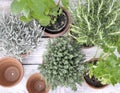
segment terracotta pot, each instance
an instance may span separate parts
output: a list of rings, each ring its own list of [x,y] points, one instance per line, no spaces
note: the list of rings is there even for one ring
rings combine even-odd
[[[49,90],[47,88],[46,83],[42,78],[39,73],[36,73],[34,74],[28,79],[27,84],[27,89],[29,93],[48,93]]]
[[[19,61],[14,58],[10,57],[3,57],[5,58],[1,58],[0,61],[0,85],[8,87],[15,85],[20,82],[23,76],[23,69],[22,65]]]
[[[85,73],[84,77],[84,81],[85,79],[86,84],[92,88],[97,89],[101,89],[107,86],[107,84],[105,85],[101,84],[101,81],[100,81],[96,78],[94,76],[91,78],[90,79],[89,74],[86,75]],[[93,62],[95,62],[92,64],[96,64],[96,63],[98,60],[98,58],[94,58],[86,62],[90,63]]]
[[[44,36],[42,37],[47,37],[52,38],[62,36],[66,33],[70,31],[70,26],[71,20],[70,13],[66,10],[63,8],[62,8],[67,17],[68,20],[66,26],[63,28],[65,29],[63,29],[58,33],[50,33],[47,31],[44,32]]]

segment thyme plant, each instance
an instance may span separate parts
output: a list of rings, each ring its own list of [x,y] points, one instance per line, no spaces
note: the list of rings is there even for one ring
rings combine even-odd
[[[34,50],[40,43],[41,38],[42,34],[42,29],[41,27],[35,20],[30,22],[26,24],[20,21],[18,17],[15,16],[10,14],[11,15],[4,15],[0,20],[0,41],[2,42],[2,46],[1,44],[0,48],[1,46],[3,50],[7,51],[6,55],[10,55],[16,57],[21,57],[21,55],[27,54]]]
[[[106,50],[110,48],[111,48],[115,47],[117,42],[120,37],[120,0],[85,0],[83,3],[82,0],[78,0],[78,5],[76,5],[74,9],[71,10],[71,15],[72,13],[73,19],[74,21],[71,29],[72,33],[72,35],[79,43],[87,45],[87,46],[98,45]]]
[[[63,37],[59,38],[56,38],[51,41],[49,41],[49,44],[48,44],[46,53],[43,56],[43,65],[42,63],[39,67],[40,72],[45,78],[45,79],[52,89],[58,88],[57,87],[57,86],[61,86],[70,87],[74,90],[76,90],[76,83],[81,84],[83,78],[82,78],[85,68],[84,59],[85,59],[83,54],[82,54],[80,46],[73,40],[67,37]]]

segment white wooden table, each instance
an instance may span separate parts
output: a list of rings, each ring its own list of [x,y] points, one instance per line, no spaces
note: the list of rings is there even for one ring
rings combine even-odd
[[[45,51],[46,51],[46,47],[48,39],[42,39],[41,45],[32,53],[28,56],[24,58],[22,62],[24,69],[24,76],[21,82],[17,85],[13,87],[9,88],[7,88],[0,86],[0,93],[28,93],[26,87],[26,83],[29,77],[33,74],[39,72],[37,69],[39,64],[43,63],[42,62],[42,56]],[[119,90],[120,92],[120,86],[119,84],[114,86],[114,87],[111,85],[110,85],[105,88],[99,90],[90,88],[84,81],[82,85],[83,86],[77,85],[78,89],[76,92],[73,91],[69,88],[62,87],[58,87],[56,90],[52,91],[50,89],[49,93],[120,93]],[[88,59],[92,57],[90,56],[92,55],[94,55],[94,50],[95,52],[96,47],[91,50],[92,51],[87,50],[85,51],[84,49],[84,51],[87,55],[87,57]],[[92,54],[90,55],[90,53]],[[98,55],[99,57],[99,54]]]
[[[26,83],[29,77],[33,74],[39,72],[37,69],[39,64],[43,63],[42,62],[42,55],[46,49],[47,40],[49,39],[43,39],[40,46],[32,53],[30,55],[23,59],[22,63],[24,68],[24,76],[20,83],[17,85],[13,87],[7,88],[0,86],[0,93],[28,93],[26,87]],[[87,85],[86,84],[84,81],[82,85],[83,86],[77,85],[78,89],[76,92],[72,91],[70,88],[66,88],[61,86],[62,87],[59,87],[55,90],[54,91],[50,90],[49,93],[120,93],[120,85],[118,84],[117,84],[114,86],[110,85],[105,88],[99,90],[97,89],[93,89],[91,88]],[[0,0],[0,14],[3,13],[8,13],[10,10],[10,4],[12,0]],[[94,52],[97,47],[95,47],[91,50],[83,50],[83,53],[84,51],[87,55],[86,59],[87,57],[88,59],[92,57],[94,54]],[[102,51],[100,50],[97,55],[98,58],[100,52]],[[72,6],[72,2],[76,1],[77,0],[69,0],[72,1],[71,4]]]

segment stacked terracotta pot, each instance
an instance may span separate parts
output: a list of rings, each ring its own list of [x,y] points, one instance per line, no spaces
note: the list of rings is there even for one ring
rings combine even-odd
[[[36,73],[34,74],[28,79],[27,84],[27,89],[29,93],[48,93],[49,89],[48,89],[44,80],[44,78],[43,80],[39,73]]]
[[[23,76],[23,67],[21,63],[17,60],[14,58],[8,57],[4,57],[6,58],[1,58],[0,61],[0,85],[2,86],[9,87],[15,85],[20,82]]]

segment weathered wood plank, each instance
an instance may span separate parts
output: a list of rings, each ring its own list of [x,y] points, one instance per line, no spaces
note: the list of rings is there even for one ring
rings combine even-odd
[[[48,39],[47,38],[43,38],[41,42],[41,45],[33,52],[28,56],[23,59],[22,63],[25,64],[41,64],[43,60],[42,55],[43,57],[44,52],[46,51],[46,47],[48,42]]]

